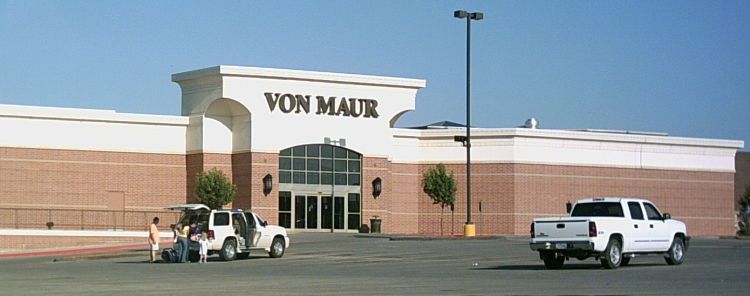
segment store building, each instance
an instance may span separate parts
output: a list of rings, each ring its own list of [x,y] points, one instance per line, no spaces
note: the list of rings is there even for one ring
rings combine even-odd
[[[382,232],[405,234],[440,234],[442,217],[444,234],[461,232],[465,217],[465,149],[453,136],[466,134],[464,128],[441,125],[416,128],[394,128],[399,116],[414,109],[417,91],[426,86],[425,80],[302,71],[226,66],[174,74],[171,79],[182,88],[182,116],[127,114],[97,110],[0,105],[0,209],[76,209],[130,211],[160,210],[170,204],[194,202],[195,174],[216,167],[227,174],[239,190],[232,206],[254,210],[269,220],[296,231],[355,231],[375,217],[381,221]],[[735,153],[744,145],[743,141],[672,137],[662,134],[588,130],[558,130],[535,128],[472,128],[472,209],[478,235],[526,235],[532,217],[565,214],[565,202],[593,196],[646,197],[677,219],[686,221],[692,235],[730,235],[734,233]],[[442,212],[422,190],[421,174],[442,162],[457,179],[458,189],[454,218],[449,211]],[[4,216],[1,228],[28,218]]]

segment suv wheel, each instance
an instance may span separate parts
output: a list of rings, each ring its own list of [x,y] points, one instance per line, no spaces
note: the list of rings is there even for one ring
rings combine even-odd
[[[269,255],[272,258],[278,258],[282,257],[285,251],[285,243],[283,238],[277,237],[273,240],[270,250]]]
[[[237,254],[237,249],[234,240],[229,239],[224,241],[224,243],[220,252],[220,256],[222,260],[227,261],[231,261],[235,259]]]

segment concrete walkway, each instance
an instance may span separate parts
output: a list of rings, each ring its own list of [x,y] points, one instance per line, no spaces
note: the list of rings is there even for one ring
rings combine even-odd
[[[140,243],[120,243],[103,243],[80,246],[62,247],[38,249],[0,249],[0,259],[7,258],[32,257],[72,255],[77,254],[139,249],[148,250],[148,245],[146,242]],[[0,229],[0,237],[19,237],[23,236],[30,237],[92,237],[141,238],[146,239],[147,235],[147,231],[112,231],[104,230],[100,231],[72,230],[54,230],[32,229]],[[172,236],[172,232],[159,232],[162,239],[160,246],[161,248],[170,247],[172,244],[171,240]]]

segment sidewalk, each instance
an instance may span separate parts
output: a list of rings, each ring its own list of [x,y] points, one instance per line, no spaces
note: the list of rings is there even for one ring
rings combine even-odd
[[[96,231],[62,230],[20,229],[0,229],[0,236],[4,237],[7,244],[7,240],[33,241],[36,246],[40,240],[46,242],[45,246],[61,246],[53,248],[43,248],[7,247],[0,249],[0,259],[31,257],[66,256],[80,254],[109,253],[116,251],[137,250],[148,251],[148,245],[146,241],[147,231]],[[172,232],[159,232],[163,239],[160,248],[171,247]]]

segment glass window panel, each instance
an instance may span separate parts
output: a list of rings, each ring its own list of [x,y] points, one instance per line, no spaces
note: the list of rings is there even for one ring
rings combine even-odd
[[[229,225],[229,214],[227,213],[215,213],[214,216],[214,225],[217,226],[224,226]]]
[[[349,170],[347,171],[352,172],[359,173],[361,169],[360,166],[360,161],[354,160],[349,160],[348,165]]]
[[[320,169],[320,160],[318,159],[307,159],[307,170],[310,171],[319,171]]]
[[[347,151],[345,148],[339,147],[335,147],[335,157],[338,158],[347,158]]]
[[[291,156],[291,148],[286,148],[288,149],[285,149],[280,152],[280,156]]]
[[[351,213],[359,213],[360,211],[360,195],[355,193],[352,193],[348,194],[348,212]]]
[[[291,172],[289,171],[280,171],[279,174],[279,183],[284,183],[286,184],[291,183]]]
[[[298,146],[291,148],[293,149],[292,154],[294,156],[299,156],[304,157],[305,155],[305,146]]]
[[[305,173],[303,172],[294,172],[293,175],[293,183],[296,184],[305,184]]]
[[[294,158],[292,161],[293,170],[305,170],[305,159],[303,158]]]
[[[321,184],[326,185],[331,185],[332,183],[332,174],[330,173],[321,173]]]
[[[307,145],[307,156],[310,157],[318,157],[320,154],[320,145],[316,145],[315,144],[311,145]]]
[[[320,184],[320,174],[318,173],[308,172],[307,175],[307,184]]]
[[[317,219],[318,205],[317,200],[318,202],[318,197],[316,196],[308,196],[307,199],[307,228],[310,229],[316,229],[317,227]]]
[[[333,154],[333,146],[329,145],[322,145],[321,148],[321,157],[324,158],[331,158]]]
[[[336,173],[335,176],[335,185],[347,185],[347,174],[345,173]]]
[[[360,159],[360,154],[350,150],[348,152],[348,157],[349,159],[358,160]]]
[[[348,214],[348,229],[351,230],[358,230],[360,227],[360,215],[358,214]]]
[[[360,174],[354,174],[350,173],[348,176],[348,181],[349,185],[356,186],[360,185],[361,184],[360,179]]]
[[[286,228],[290,228],[291,226],[291,213],[281,213],[281,211],[278,215],[279,219],[279,226]]]
[[[347,161],[345,160],[336,160],[335,163],[335,171],[338,172],[346,172],[347,170]]]
[[[331,172],[333,169],[332,160],[328,159],[321,159],[320,162],[321,166],[320,170],[323,172]]]
[[[648,203],[643,203],[644,207],[645,208],[648,220],[662,220],[662,216],[654,206]]]
[[[283,192],[279,192],[279,211],[291,211],[291,192],[285,191],[281,191]]]
[[[284,170],[291,170],[291,159],[287,157],[282,157],[280,158],[279,159],[279,169]]]
[[[295,228],[305,228],[306,222],[305,224],[306,213],[306,209],[305,196],[295,196]]]
[[[642,210],[640,204],[637,202],[628,202],[628,205],[631,216],[632,219],[639,220],[643,220],[644,218]]]

